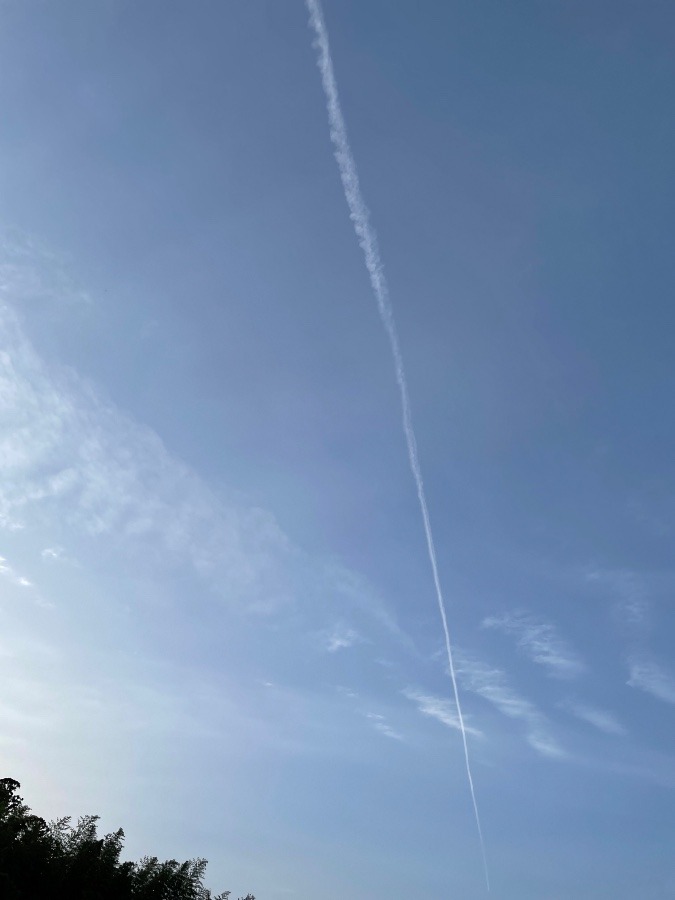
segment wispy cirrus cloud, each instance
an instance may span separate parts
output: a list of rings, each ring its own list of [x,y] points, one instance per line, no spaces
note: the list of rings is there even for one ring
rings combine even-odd
[[[232,597],[245,597],[250,603],[277,600],[287,589],[288,569],[295,551],[271,515],[262,509],[226,502],[214,493],[186,466],[171,456],[158,436],[100,398],[94,389],[71,372],[46,366],[24,336],[17,317],[8,307],[0,308],[0,512],[4,521],[42,528],[59,536],[65,528],[88,538],[101,538],[146,564],[160,563],[164,566],[188,566]],[[53,544],[43,558],[54,560],[59,553]]]
[[[566,752],[551,734],[548,720],[533,703],[519,694],[510,686],[506,677],[502,671],[462,654],[457,669],[464,690],[482,697],[506,717],[523,721],[526,727],[526,739],[532,748],[544,756],[561,759],[567,756]]]
[[[627,626],[631,628],[644,629],[649,623],[650,606],[643,578],[637,573],[627,569],[609,569],[596,566],[586,568],[585,577],[587,581],[604,589],[613,597],[616,616]]]
[[[34,237],[20,231],[2,227],[0,231],[0,298],[23,303],[48,303],[61,307],[65,304],[71,308],[91,305],[91,297],[70,275],[65,258],[49,249]]]
[[[596,729],[607,734],[619,736],[627,733],[626,729],[613,713],[585,703],[579,702],[575,700],[569,700],[561,703],[560,707],[578,719],[590,725]]]
[[[341,685],[337,685],[335,689],[337,693],[346,698],[351,700],[359,698],[359,693],[351,688],[348,688]]]
[[[323,564],[321,577],[326,590],[339,599],[340,605],[349,604],[355,615],[373,620],[393,637],[400,646],[410,655],[418,655],[418,651],[410,637],[402,628],[396,618],[386,605],[376,588],[361,574],[338,563],[334,559]]]
[[[0,556],[0,575],[5,578],[13,584],[19,587],[28,588],[33,587],[32,582],[24,576],[17,573],[4,557]]]
[[[562,759],[566,758],[568,754],[560,745],[546,730],[533,727],[527,733],[526,739],[532,748],[542,755],[554,759]]]
[[[28,340],[18,316],[10,306],[0,303],[0,527],[38,531],[45,539],[40,555],[44,563],[67,561],[61,545],[78,546],[85,540],[89,549],[109,555],[118,554],[148,572],[190,571],[222,600],[252,612],[268,614],[302,603],[305,596],[314,600],[304,607],[307,614],[319,619],[334,607],[347,608],[390,634],[411,653],[414,647],[367,579],[334,560],[311,557],[291,541],[270,512],[223,488],[216,491],[168,450],[158,435],[118,408],[72,370],[45,363]],[[328,642],[333,651],[356,643],[358,636],[345,629]]]
[[[350,648],[358,644],[366,642],[366,639],[354,628],[344,625],[339,625],[321,636],[322,644],[328,653],[335,653],[341,650]]]
[[[403,735],[394,729],[385,722],[378,722],[373,725],[375,729],[386,737],[398,741],[404,741],[405,739]]]
[[[366,713],[365,716],[371,723],[373,728],[381,734],[393,740],[404,742],[404,736],[389,725],[384,715],[376,713]]]
[[[424,715],[435,719],[447,727],[461,732],[461,728],[455,705],[449,700],[411,688],[406,688],[401,692],[405,697],[415,703],[420,713]],[[464,724],[466,733],[475,736],[482,736],[481,732],[467,723],[465,715]]]
[[[485,628],[493,629],[514,637],[519,648],[531,661],[545,668],[551,677],[569,679],[577,677],[586,671],[586,667],[579,657],[559,635],[554,625],[522,611],[514,611],[498,616],[486,617],[481,625]]]
[[[653,659],[645,654],[635,654],[629,661],[629,679],[627,684],[632,687],[643,691],[666,703],[675,704],[675,674]]]

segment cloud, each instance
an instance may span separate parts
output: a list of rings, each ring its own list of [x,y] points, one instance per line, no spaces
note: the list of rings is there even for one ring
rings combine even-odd
[[[43,560],[48,561],[60,561],[64,559],[64,553],[63,548],[57,547],[46,547],[41,552],[41,556]]]
[[[91,298],[85,290],[72,279],[65,259],[47,248],[34,238],[14,229],[2,228],[0,232],[0,299],[6,298],[12,302],[33,303],[50,303],[54,308],[91,305]]]
[[[376,588],[361,574],[349,569],[332,559],[323,566],[322,577],[324,589],[336,598],[340,604],[348,603],[356,614],[368,617],[389,633],[409,655],[420,656],[411,638],[401,627],[395,617],[386,606]]]
[[[385,716],[375,713],[365,713],[365,717],[370,720],[373,727],[376,730],[381,734],[391,739],[399,741],[404,741],[404,737],[387,723]]]
[[[387,724],[383,722],[374,723],[374,727],[378,732],[391,739],[399,741],[404,741],[403,735],[396,731]]]
[[[294,592],[293,574],[301,565],[305,574],[313,563],[302,559],[269,512],[211,490],[191,469],[172,457],[158,436],[100,397],[94,389],[71,371],[45,366],[23,334],[18,319],[9,308],[0,306],[0,521],[26,526],[60,538],[64,533],[95,542],[100,553],[122,552],[138,566],[166,571],[189,568],[229,601],[244,603],[249,610],[266,612],[288,601]],[[42,558],[53,561],[63,557],[57,542],[45,547]]]
[[[542,755],[554,759],[563,759],[567,757],[567,752],[547,733],[534,728],[528,732],[526,739],[532,748]]]
[[[482,624],[484,628],[494,629],[515,637],[518,647],[535,663],[544,667],[553,678],[568,679],[580,676],[587,668],[574,652],[558,634],[553,624],[538,619],[524,612],[515,611],[499,616],[485,618]]]
[[[350,699],[354,699],[358,698],[359,694],[355,691],[353,689],[338,685],[335,690],[339,694]]]
[[[629,662],[629,669],[630,675],[627,685],[645,691],[658,699],[671,704],[675,704],[675,676],[655,661],[645,655],[635,656]]]
[[[548,757],[563,758],[567,756],[566,752],[549,733],[549,722],[532,702],[521,696],[510,687],[503,672],[461,653],[457,671],[464,689],[481,697],[491,704],[503,715],[509,718],[521,720],[526,724],[526,740],[537,752]]]
[[[599,708],[575,701],[570,700],[560,704],[561,708],[600,731],[612,735],[626,735],[626,729],[616,717],[610,712]]]
[[[32,582],[24,576],[17,574],[16,572],[4,557],[0,556],[0,574],[14,585],[25,588],[33,587]]]
[[[465,689],[482,697],[488,701],[507,717],[528,719],[537,716],[536,707],[528,700],[520,696],[507,685],[504,673],[497,669],[486,665],[481,662],[473,660],[463,654],[457,667]]]
[[[269,512],[224,489],[216,492],[170,452],[156,433],[133,420],[72,371],[44,363],[26,337],[18,316],[0,303],[0,518],[6,527],[21,528],[44,565],[69,561],[72,546],[78,557],[106,567],[113,560],[116,569],[145,578],[192,577],[229,606],[252,613],[270,615],[297,605],[304,617],[321,616],[331,607],[354,608],[391,633],[397,631],[381,600],[374,601],[366,581],[335,562],[310,557],[292,543]],[[30,589],[32,580],[4,560],[0,560],[0,575],[18,587]],[[333,635],[331,650],[357,642],[355,630]],[[41,601],[32,589],[32,600]]]
[[[365,642],[365,640],[355,629],[345,626],[338,626],[329,633],[323,635],[322,640],[325,649],[330,653],[334,653],[340,650],[349,648],[357,644]]]
[[[406,698],[416,703],[418,709],[421,714],[435,719],[447,727],[461,732],[461,727],[457,713],[455,704],[448,700],[410,688],[406,688],[401,692]],[[465,716],[465,732],[474,736],[481,736],[481,732],[467,724]]]
[[[643,579],[635,572],[623,569],[614,570],[593,566],[586,570],[585,577],[588,582],[594,583],[609,590],[615,602],[615,611],[619,619],[628,626],[632,628],[643,628],[649,624],[650,605]]]
[[[116,569],[150,578],[194,578],[228,606],[251,614],[270,616],[294,609],[314,631],[323,626],[330,611],[349,609],[358,619],[356,626],[362,633],[361,619],[390,635],[409,655],[417,651],[368,580],[335,560],[308,555],[289,538],[269,511],[247,502],[239,493],[221,486],[216,492],[188,466],[174,456],[155,432],[134,420],[71,369],[46,363],[33,348],[14,309],[0,301],[0,527],[25,529],[38,540],[43,562],[68,561],[72,547],[77,557],[107,567],[113,559]],[[355,631],[336,635],[330,645],[333,651],[356,642]],[[69,547],[68,559],[60,550]]]

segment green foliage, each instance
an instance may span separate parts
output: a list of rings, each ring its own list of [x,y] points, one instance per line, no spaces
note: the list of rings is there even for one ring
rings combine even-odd
[[[5,900],[228,900],[229,890],[215,896],[202,885],[207,862],[204,858],[179,863],[175,860],[160,861],[155,857],[145,857],[138,862],[120,862],[124,836],[122,829],[102,837],[97,834],[98,816],[84,816],[73,826],[68,816],[49,823],[31,813],[18,794],[19,783],[10,778],[0,779],[0,899]],[[239,900],[255,900],[252,894]]]

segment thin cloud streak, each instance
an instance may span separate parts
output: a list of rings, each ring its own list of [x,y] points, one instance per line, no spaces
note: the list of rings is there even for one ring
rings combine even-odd
[[[545,668],[551,677],[563,679],[572,679],[586,672],[586,667],[574,652],[558,634],[553,624],[546,622],[524,612],[515,611],[506,614],[485,618],[482,624],[484,628],[493,629],[514,637],[520,650],[533,662]]]
[[[376,234],[370,222],[370,215],[361,192],[356,165],[349,141],[340,102],[330,51],[328,36],[320,3],[316,0],[307,0],[310,22],[316,36],[315,45],[318,51],[318,65],[326,98],[331,139],[351,219],[363,253],[373,293],[376,300],[381,320],[389,341],[401,401],[403,424],[411,471],[415,482],[445,641],[449,668],[462,736],[466,770],[481,847],[486,883],[489,892],[490,886],[485,846],[476,798],[453,658],[444,600],[440,583],[433,537],[413,426],[409,395],[402,357]]]
[[[675,675],[667,670],[653,659],[645,655],[632,657],[629,663],[629,671],[630,675],[627,684],[631,687],[639,689],[666,703],[675,704]]]
[[[532,702],[521,696],[510,687],[503,672],[474,659],[469,658],[463,655],[458,665],[458,673],[464,689],[481,697],[494,706],[500,713],[509,718],[521,720],[526,724],[526,740],[537,752],[548,757],[561,759],[567,757],[567,753],[549,733],[547,719]]]
[[[401,742],[405,740],[403,736],[392,728],[385,722],[376,722],[373,727],[381,734],[391,739]]]
[[[401,692],[405,697],[415,703],[421,714],[435,719],[447,727],[461,732],[461,725],[454,706],[446,699],[424,693],[412,688],[406,688]],[[482,737],[482,732],[468,725],[465,718],[464,726],[467,733],[477,737]]]
[[[587,704],[574,701],[568,701],[560,704],[561,708],[573,715],[580,720],[607,734],[621,736],[627,733],[625,728],[612,713]]]
[[[566,759],[568,755],[566,751],[549,735],[534,728],[527,734],[526,739],[532,748],[542,755],[552,759]]]
[[[365,717],[371,722],[373,728],[381,734],[391,739],[402,742],[406,739],[401,734],[391,727],[387,722],[385,716],[375,713],[365,713]]]

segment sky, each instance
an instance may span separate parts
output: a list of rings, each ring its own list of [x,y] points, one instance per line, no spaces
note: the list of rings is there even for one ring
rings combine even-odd
[[[308,13],[301,0],[99,0],[4,0],[0,44],[0,762],[35,812],[46,817],[100,813],[102,829],[125,828],[128,856],[207,857],[209,886],[268,899],[409,896],[471,900],[488,896],[424,530],[408,459],[394,366],[336,165]],[[362,191],[379,243],[398,331],[449,624],[492,890],[498,900],[659,900],[675,894],[675,667],[672,545],[675,528],[673,311],[675,9],[666,0],[563,0],[476,4],[467,0],[323,0],[335,76]]]

